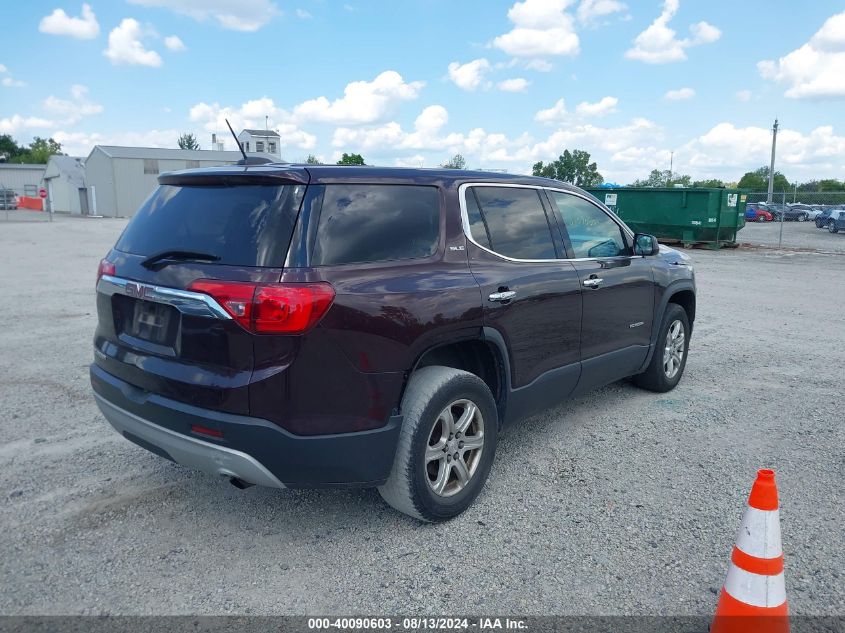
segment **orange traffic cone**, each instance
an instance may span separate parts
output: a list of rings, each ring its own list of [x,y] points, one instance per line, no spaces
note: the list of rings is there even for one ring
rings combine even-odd
[[[732,554],[730,567],[721,593],[710,633],[787,633],[789,629],[788,610],[786,599],[778,505],[778,494],[773,470],[763,469],[758,471]]]

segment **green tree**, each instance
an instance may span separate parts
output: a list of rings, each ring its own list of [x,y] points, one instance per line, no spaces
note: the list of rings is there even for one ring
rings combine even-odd
[[[545,164],[541,161],[533,165],[532,172],[536,176],[552,178],[581,187],[591,187],[601,185],[604,181],[603,176],[599,173],[595,162],[590,162],[591,157],[588,152],[576,149],[572,151],[564,150],[557,160]]]
[[[692,181],[691,176],[674,173],[667,170],[661,170],[653,169],[647,178],[641,180],[639,179],[630,184],[631,187],[645,188],[650,187],[672,187],[676,185],[682,185],[686,187],[692,186]]]
[[[448,169],[457,169],[461,170],[466,169],[466,161],[461,154],[457,154],[454,156],[445,163],[440,166]]]
[[[314,165],[318,165],[322,164],[318,158],[314,155],[313,154],[309,154],[306,158],[305,160],[305,164]]]
[[[716,179],[707,179],[693,182],[693,187],[710,188],[722,188],[726,186],[722,180]]]
[[[177,143],[179,148],[185,150],[199,150],[200,148],[199,144],[196,138],[193,133],[184,133],[178,137]]]
[[[12,135],[5,134],[0,136],[0,160],[4,160],[8,161],[16,157],[26,151],[23,147],[19,146],[11,136]]]
[[[351,154],[343,153],[341,159],[337,163],[337,165],[365,165],[364,158],[359,154]]]
[[[61,144],[57,142],[52,138],[46,139],[39,137],[35,137],[29,147],[8,161],[13,163],[46,164],[51,155],[62,155]]]
[[[761,167],[751,172],[745,173],[738,183],[739,188],[749,189],[753,191],[767,191],[769,175],[770,171],[769,167]],[[774,175],[774,191],[781,192],[792,190],[792,186],[786,178],[781,172],[776,171]]]

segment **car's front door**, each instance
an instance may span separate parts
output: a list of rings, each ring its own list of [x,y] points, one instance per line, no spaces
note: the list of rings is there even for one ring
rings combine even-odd
[[[538,187],[471,184],[462,186],[460,192],[470,268],[481,288],[484,326],[502,341],[508,351],[512,394],[508,406],[509,415],[516,417],[543,409],[568,396],[576,386],[580,373],[581,298],[582,294],[579,275],[572,263],[563,260],[563,245],[543,191]]]
[[[571,192],[548,190],[549,195],[572,262],[578,272],[583,291],[583,313],[581,333],[582,376],[578,386],[579,391],[617,380],[637,372],[645,361],[650,346],[655,299],[655,282],[651,260],[647,257],[633,256],[632,237],[612,215],[590,199]]]

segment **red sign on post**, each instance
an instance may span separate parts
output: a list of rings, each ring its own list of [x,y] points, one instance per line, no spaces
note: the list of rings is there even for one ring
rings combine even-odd
[[[47,196],[47,192],[45,188],[40,188],[39,191],[39,197],[43,199],[45,199]]]

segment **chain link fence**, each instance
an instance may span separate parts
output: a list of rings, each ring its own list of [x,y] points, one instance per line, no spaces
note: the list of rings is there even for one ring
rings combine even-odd
[[[845,205],[845,191],[839,192],[815,192],[794,190],[792,191],[784,191],[774,192],[772,198],[772,203],[785,204],[802,204],[810,206],[816,205],[823,206],[840,206]],[[753,192],[748,194],[747,203],[767,202],[768,193],[764,192]]]
[[[48,206],[45,201],[39,197],[39,187],[35,185],[25,185],[21,187],[6,187],[0,181],[0,221],[13,222],[52,221],[52,213],[47,211]]]
[[[801,251],[838,254],[845,254],[845,230],[840,230],[837,223],[834,227],[835,231],[830,229],[828,217],[831,212],[838,209],[845,209],[845,192],[811,192],[794,190],[790,192],[775,192],[772,198],[773,208],[769,208],[776,214],[776,220],[759,222],[747,221],[746,226],[738,233],[738,241],[743,244],[766,248],[780,248]],[[747,203],[767,202],[768,192],[754,192],[747,194]],[[800,218],[794,213],[781,213],[782,205],[788,205],[793,211],[800,210],[804,212]]]

